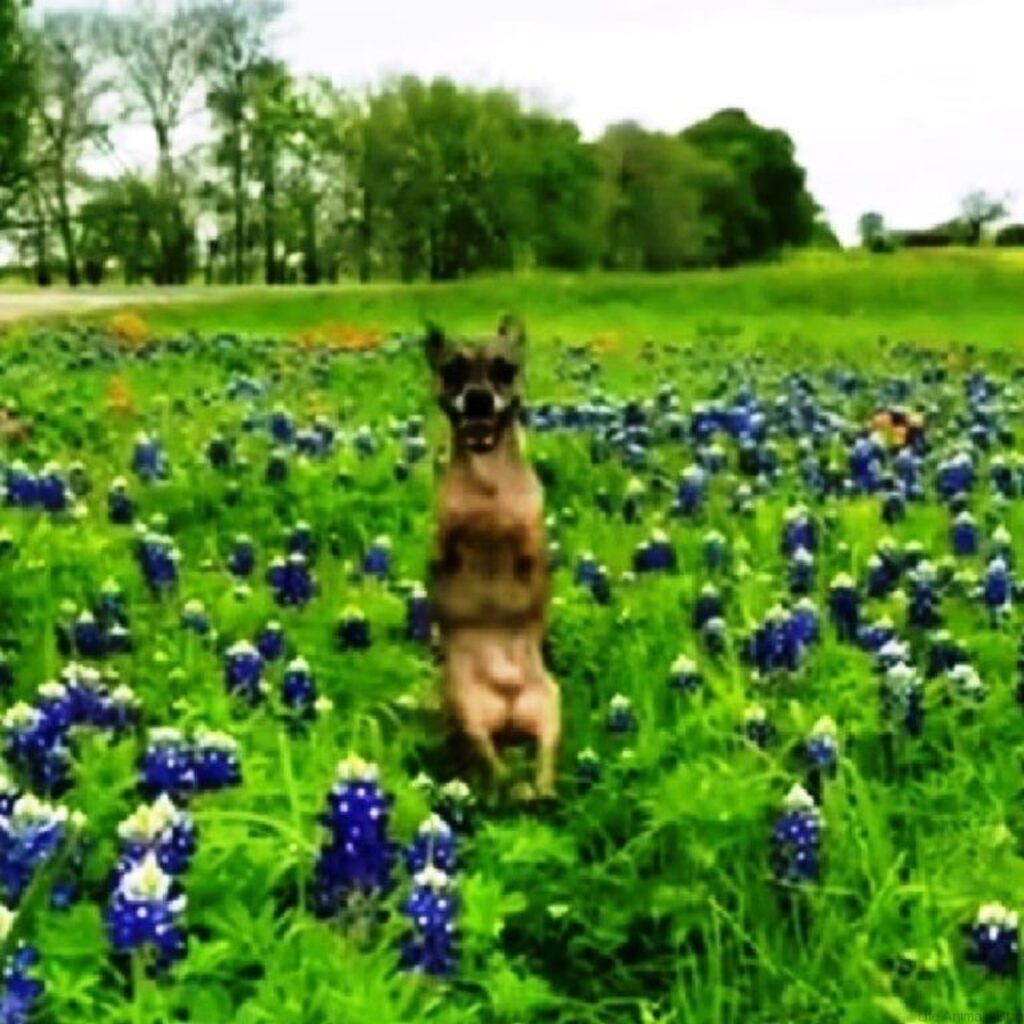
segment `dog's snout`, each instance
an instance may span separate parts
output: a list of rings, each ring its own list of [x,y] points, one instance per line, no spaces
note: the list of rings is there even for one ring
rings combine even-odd
[[[464,394],[463,410],[465,416],[472,419],[493,417],[495,406],[494,396],[491,391],[479,388],[470,388]]]

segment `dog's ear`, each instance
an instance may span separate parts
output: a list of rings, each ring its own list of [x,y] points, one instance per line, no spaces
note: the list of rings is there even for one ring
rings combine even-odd
[[[443,329],[433,322],[428,322],[425,327],[424,349],[428,363],[432,370],[436,371],[441,363],[446,346],[446,338]]]
[[[526,334],[524,326],[520,319],[511,314],[505,314],[498,325],[498,335],[509,347],[511,354],[521,363],[525,361],[526,347]]]

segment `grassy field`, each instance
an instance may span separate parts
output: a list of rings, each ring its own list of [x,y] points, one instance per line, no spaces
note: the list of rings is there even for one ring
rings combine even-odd
[[[1024,891],[1019,567],[1024,559],[1024,468],[1016,448],[1024,422],[1024,263],[987,253],[803,258],[783,266],[659,278],[537,275],[429,287],[220,292],[183,302],[127,296],[124,311],[13,324],[0,351],[5,505],[0,506],[0,671],[7,784],[0,785],[0,896],[18,912],[3,955],[23,941],[38,951],[38,1020],[82,1024],[295,1024],[360,1021],[382,1024],[866,1024],[1021,1019],[1024,1002],[1014,920],[993,910],[970,936],[982,904],[1020,908]],[[549,661],[564,690],[566,732],[557,802],[536,807],[489,795],[446,737],[437,713],[435,664],[408,617],[425,571],[440,424],[414,331],[429,316],[457,331],[491,329],[503,309],[518,309],[531,326],[529,455],[544,480],[555,574]],[[129,951],[122,927],[141,902],[189,935],[168,971],[153,971],[166,932]],[[400,856],[432,811],[456,834],[454,864],[441,839],[408,854],[439,864],[456,888],[429,889]],[[874,411],[897,404],[920,411],[925,431],[909,450],[865,428]],[[439,978],[401,970],[401,950],[419,955],[430,937]],[[128,816],[162,791],[186,817]],[[205,784],[212,764],[238,760],[241,778]],[[84,824],[23,800],[26,792],[87,817]],[[335,766],[352,751],[378,766],[375,780],[353,761],[340,779]],[[449,962],[441,926],[451,915],[459,936]],[[384,818],[368,815],[379,790],[393,802]],[[204,729],[230,734],[234,753],[201,735]],[[411,893],[429,910],[426,926],[407,910]],[[360,827],[360,857],[338,853]],[[197,827],[196,850],[183,855],[188,819]],[[468,801],[451,783],[470,779]]]

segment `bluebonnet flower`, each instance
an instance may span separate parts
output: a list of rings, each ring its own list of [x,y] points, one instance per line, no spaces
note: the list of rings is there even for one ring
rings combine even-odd
[[[979,542],[977,523],[969,511],[963,511],[955,519],[951,531],[951,541],[954,552],[957,556],[963,557],[973,555],[978,552]]]
[[[411,922],[411,932],[401,943],[401,966],[403,970],[439,977],[449,976],[455,971],[457,954],[457,932],[455,921],[458,905],[450,877],[442,870],[429,866],[415,876],[413,892],[402,905],[402,910]]]
[[[919,736],[923,730],[924,720],[923,687],[920,677],[912,667],[902,662],[890,666],[882,679],[881,696],[883,717],[889,724],[901,727],[911,736]]]
[[[15,460],[6,470],[4,483],[6,504],[22,508],[31,508],[38,504],[38,482],[36,477],[22,460]]]
[[[1019,944],[1018,914],[999,903],[990,903],[980,906],[974,921],[965,927],[967,942],[967,960],[984,968],[993,975],[1016,977],[1018,972]]]
[[[232,548],[229,554],[227,564],[229,572],[237,578],[248,578],[255,569],[255,548],[253,542],[247,534],[240,534],[235,537]]]
[[[265,662],[275,661],[284,654],[285,638],[283,628],[278,621],[270,621],[265,624],[258,634],[256,640],[256,648]]]
[[[832,580],[829,591],[829,610],[838,635],[841,640],[852,641],[856,639],[860,618],[860,600],[854,580],[847,573],[839,573]]]
[[[349,606],[340,616],[336,629],[336,636],[339,648],[343,650],[364,650],[369,648],[371,644],[371,633],[369,621],[361,609],[355,606]]]
[[[106,632],[102,625],[90,611],[84,609],[76,618],[71,628],[71,636],[72,646],[79,656],[89,658],[102,658],[107,651],[107,642]]]
[[[303,658],[297,657],[288,663],[282,676],[281,691],[282,702],[287,709],[301,718],[312,718],[315,713],[315,707],[317,699],[317,691],[314,676],[307,661]]]
[[[696,464],[692,464],[684,471],[678,486],[675,501],[672,508],[673,514],[678,516],[689,517],[696,515],[702,509],[706,495],[707,475],[703,468]]]
[[[800,549],[812,552],[817,549],[818,542],[817,527],[804,506],[796,506],[786,510],[784,517],[780,548],[781,555],[791,557]]]
[[[353,897],[383,894],[391,889],[395,848],[388,835],[391,798],[380,790],[377,767],[353,755],[338,764],[337,780],[327,798],[327,808],[320,819],[330,834],[318,856],[315,867],[312,897],[315,910],[319,916],[330,917],[345,909]]]
[[[1017,479],[1007,459],[1002,454],[996,453],[989,462],[989,476],[992,487],[995,492],[1005,498],[1012,498],[1018,496],[1019,491]]]
[[[949,688],[950,694],[954,699],[967,704],[979,704],[983,702],[986,696],[987,690],[976,669],[966,662],[962,662],[949,670],[946,676]]]
[[[643,502],[646,492],[646,488],[643,482],[637,477],[632,477],[627,484],[622,506],[622,513],[624,521],[628,523],[635,523],[639,521],[642,514]]]
[[[195,825],[188,813],[175,805],[165,792],[150,804],[142,804],[117,826],[120,843],[118,877],[141,863],[149,853],[153,853],[161,870],[171,876],[183,875],[188,869],[196,849],[197,833]]]
[[[968,492],[973,488],[974,478],[974,467],[970,455],[966,452],[959,452],[941,462],[938,467],[936,483],[938,491],[941,497],[948,500],[957,495]]]
[[[759,705],[754,705],[745,709],[741,729],[742,735],[755,746],[762,749],[767,748],[775,738],[775,729],[768,717],[768,713],[764,707]]]
[[[287,453],[279,449],[273,449],[268,457],[264,475],[265,481],[269,484],[280,484],[288,479],[289,467]]]
[[[0,883],[7,903],[16,906],[40,868],[54,857],[63,846],[72,831],[80,830],[83,820],[80,815],[70,816],[66,808],[45,803],[31,794],[24,794],[15,801],[8,814],[0,817]]]
[[[588,747],[578,753],[576,760],[576,781],[581,792],[587,791],[601,779],[601,762],[599,756],[593,749]]]
[[[809,766],[813,769],[824,772],[830,775],[834,773],[838,764],[839,750],[838,734],[835,722],[831,717],[822,716],[813,726],[805,742],[805,753]]]
[[[934,564],[924,559],[907,574],[908,596],[908,622],[915,627],[934,628],[940,624],[941,619],[938,609],[940,598],[938,591],[938,577]]]
[[[906,502],[905,493],[901,487],[894,487],[884,493],[882,501],[881,514],[882,521],[888,525],[898,523],[905,519],[906,513]]]
[[[0,1023],[5,1024],[27,1024],[35,1015],[36,1005],[43,993],[43,984],[28,973],[38,961],[38,954],[35,948],[20,942],[2,964],[2,974],[0,978]],[[13,929],[16,914],[6,907],[0,906],[0,945],[6,944]]]
[[[149,851],[141,862],[118,877],[105,917],[108,940],[117,954],[141,953],[151,955],[153,970],[162,971],[187,954],[187,938],[183,923],[186,901],[171,876],[162,870],[155,852]]]
[[[197,599],[189,599],[183,607],[180,620],[183,627],[199,636],[206,636],[210,631],[210,620],[203,602]]]
[[[435,812],[421,823],[413,840],[404,851],[404,859],[406,867],[410,874],[414,875],[431,865],[449,874],[453,873],[457,866],[457,840],[451,825],[442,817]]]
[[[710,619],[722,617],[723,613],[722,599],[718,589],[714,584],[708,583],[702,586],[693,610],[692,620],[695,628],[700,629]]]
[[[286,547],[291,554],[301,554],[312,560],[315,553],[316,543],[312,527],[306,520],[298,520],[292,527],[288,534]]]
[[[147,746],[139,760],[139,781],[141,790],[152,798],[165,793],[176,801],[185,798],[196,790],[196,766],[192,748],[180,731],[170,728],[150,729]]]
[[[70,782],[71,756],[63,730],[55,729],[53,721],[36,708],[24,702],[17,702],[5,712],[2,723],[5,759],[15,768],[25,773],[33,787],[50,794],[61,792]]]
[[[377,449],[377,441],[371,428],[366,425],[358,427],[352,438],[354,448],[361,457],[367,458],[373,455]]]
[[[130,525],[134,520],[136,512],[135,502],[128,493],[127,481],[122,477],[118,477],[111,482],[107,495],[107,506],[108,520],[114,525]]]
[[[390,539],[383,535],[378,537],[373,541],[364,554],[362,567],[365,574],[385,580],[391,573],[391,566],[392,548]]]
[[[59,466],[54,461],[46,464],[37,479],[37,498],[40,505],[45,511],[53,513],[64,511],[68,508],[71,502],[71,492],[67,481]]]
[[[451,780],[440,787],[435,807],[436,812],[440,815],[460,834],[469,834],[473,828],[472,814],[475,802],[473,794],[469,787],[463,780],[457,778]]]
[[[911,657],[909,644],[894,637],[881,646],[874,654],[874,668],[883,675],[895,666],[909,664]]]
[[[985,604],[989,611],[995,615],[1006,614],[1010,610],[1013,592],[1013,581],[1006,562],[1000,557],[994,557],[988,562],[983,576],[981,592]]]
[[[703,678],[694,660],[684,654],[680,654],[673,662],[670,669],[669,682],[671,687],[685,693],[695,693],[703,686]]]
[[[718,530],[710,530],[703,535],[702,542],[702,553],[705,566],[712,571],[723,569],[728,565],[728,547],[726,539]]]
[[[159,440],[145,433],[141,433],[136,436],[132,459],[132,469],[139,478],[146,483],[167,477],[169,471],[167,461],[161,444]]]
[[[817,881],[820,875],[821,841],[824,822],[813,798],[801,785],[795,784],[785,798],[782,813],[776,820],[773,828],[771,857],[773,871],[778,881],[795,884]]]
[[[301,552],[296,551],[291,553],[286,559],[279,557],[273,560],[267,571],[267,581],[273,590],[275,602],[279,605],[287,607],[302,607],[314,597],[316,592],[316,584],[308,563],[308,557]]]
[[[633,555],[633,571],[640,573],[662,571],[673,571],[677,566],[677,558],[676,553],[668,536],[663,531],[655,530],[651,535],[650,539],[640,544]]]
[[[862,493],[873,493],[880,485],[885,457],[885,449],[881,438],[876,434],[858,437],[849,450],[848,463],[850,477],[855,490]]]
[[[930,679],[945,674],[958,665],[967,661],[967,655],[963,645],[950,634],[948,630],[935,630],[928,638],[926,673]]]
[[[293,418],[287,410],[279,406],[272,411],[268,420],[268,426],[271,437],[277,444],[286,445],[291,443],[294,437],[295,429]]]
[[[430,607],[427,592],[421,585],[418,584],[411,588],[406,597],[405,610],[406,610],[405,633],[407,639],[422,643],[428,642],[431,635]]]
[[[813,601],[808,597],[803,597],[795,603],[790,614],[790,628],[797,642],[806,648],[818,641],[820,634],[820,627],[818,610]]]
[[[788,568],[789,574],[789,588],[791,593],[795,595],[806,595],[813,589],[815,572],[814,556],[806,548],[797,548],[791,556]]]
[[[864,650],[872,654],[878,654],[888,643],[896,638],[896,628],[889,616],[882,616],[872,622],[863,624],[859,629],[857,635],[857,643]]]
[[[625,695],[617,694],[610,699],[606,720],[607,727],[610,732],[621,734],[633,731],[637,725],[636,718],[631,701]]]
[[[993,530],[990,540],[989,558],[1000,558],[1011,568],[1014,563],[1013,544],[1011,535],[1004,525],[1000,524]]]
[[[804,649],[791,617],[782,606],[777,605],[768,611],[761,623],[753,631],[748,638],[745,650],[745,658],[761,674],[767,674],[777,670],[795,671],[799,666]]]
[[[253,706],[260,703],[265,695],[265,685],[262,678],[264,660],[257,648],[245,640],[234,643],[225,653],[224,668],[224,679],[227,690],[233,696],[241,697]]]
[[[141,709],[141,702],[133,690],[125,684],[118,684],[108,695],[100,698],[99,719],[96,724],[111,731],[116,735],[124,733],[138,726]]]
[[[170,537],[145,529],[140,531],[136,546],[136,558],[147,582],[153,591],[159,593],[174,587],[178,580],[178,568],[181,558],[180,553]]]
[[[223,470],[228,469],[232,461],[233,451],[231,441],[220,434],[215,434],[208,442],[206,448],[206,455],[209,465],[216,470]]]
[[[241,785],[242,773],[238,743],[232,736],[222,732],[211,730],[201,730],[195,736],[194,747],[191,753],[196,787],[201,792],[213,792]]]
[[[611,597],[610,579],[606,567],[599,563],[591,553],[585,553],[580,556],[574,575],[576,583],[588,589],[596,602],[600,604],[607,604]]]

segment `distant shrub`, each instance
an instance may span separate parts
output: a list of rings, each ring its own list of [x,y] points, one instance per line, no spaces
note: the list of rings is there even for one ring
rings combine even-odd
[[[1024,223],[1014,223],[1006,226],[999,230],[995,237],[995,245],[1002,247],[1013,247],[1024,246]]]
[[[955,240],[952,233],[945,229],[927,229],[902,232],[899,236],[899,242],[905,248],[940,248],[952,246]]]

